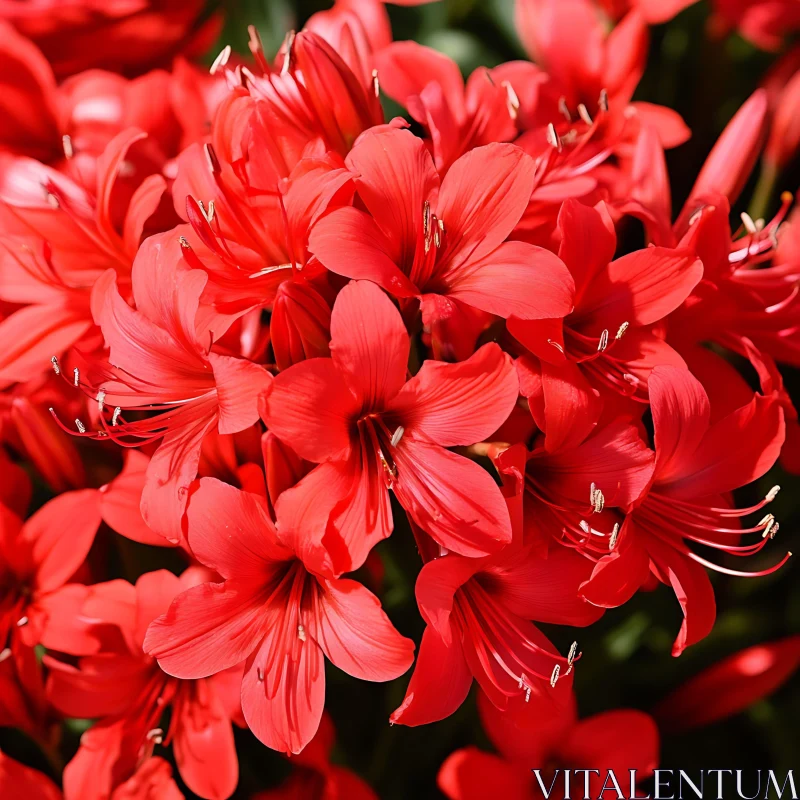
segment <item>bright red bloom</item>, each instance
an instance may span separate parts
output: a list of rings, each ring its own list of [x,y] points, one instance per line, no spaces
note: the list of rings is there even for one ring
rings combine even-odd
[[[277,506],[278,518],[302,519],[306,536],[327,551],[324,558],[338,574],[360,567],[372,547],[392,532],[390,488],[413,521],[444,547],[471,556],[496,551],[512,538],[508,513],[498,488],[488,473],[473,462],[444,448],[477,443],[498,428],[506,419],[518,396],[518,382],[510,359],[494,344],[487,344],[465,362],[456,365],[427,361],[416,376],[407,381],[409,338],[398,311],[378,287],[364,280],[351,283],[339,293],[331,319],[331,359],[315,359],[298,364],[275,378],[262,413],[269,428],[304,459],[320,464],[296,487],[282,494]]]
[[[474,678],[498,708],[505,708],[515,696],[549,693],[551,683],[560,693],[559,676],[570,676],[576,652],[562,658],[544,635],[530,621],[586,626],[597,620],[600,614],[577,596],[577,588],[591,571],[588,561],[563,549],[555,550],[547,560],[539,560],[529,546],[482,559],[468,559],[451,553],[424,565],[416,582],[417,603],[427,624],[414,671],[402,705],[392,713],[391,722],[413,726],[435,722],[455,712],[465,700]]]
[[[722,660],[685,682],[658,704],[653,711],[660,728],[671,733],[678,733],[717,722],[740,712],[774,692],[790,678],[800,666],[800,636],[792,636],[778,641],[757,645],[740,651]]]
[[[534,184],[534,163],[514,145],[496,144],[478,148],[459,158],[441,182],[423,142],[404,130],[384,130],[363,136],[346,160],[353,173],[358,196],[368,212],[353,207],[340,209],[325,216],[311,230],[309,248],[329,270],[346,277],[371,280],[405,302],[414,297],[421,302],[423,322],[427,327],[457,325],[461,305],[499,316],[535,320],[565,315],[572,306],[573,284],[566,269],[549,251],[521,242],[506,242],[527,206]],[[433,330],[434,346],[440,337],[446,345],[450,337]],[[474,350],[474,339],[463,343],[467,354]]]
[[[458,158],[476,147],[495,142],[507,142],[516,138],[518,102],[510,83],[493,81],[491,71],[481,67],[474,71],[466,83],[456,62],[435,50],[410,41],[392,43],[374,56],[383,91],[407,109],[410,115],[426,129],[436,168],[443,176]]]
[[[613,419],[601,418],[602,404],[575,367],[565,376],[546,362],[534,363],[534,359],[523,357],[517,361],[521,392],[526,397],[535,423],[535,429],[526,436],[527,460],[525,475],[525,536],[528,543],[538,541],[544,553],[553,538],[591,558],[608,551],[604,543],[597,545],[586,520],[608,508],[625,508],[634,503],[648,486],[653,474],[654,455],[644,441],[638,425],[621,415]],[[518,446],[500,455],[500,463],[505,464],[517,457]]]
[[[134,775],[142,761],[149,758],[156,744],[172,743],[180,774],[192,791],[209,800],[224,800],[232,794],[238,781],[238,767],[230,720],[239,716],[236,683],[240,673],[235,672],[197,681],[180,681],[163,672],[154,660],[142,652],[142,643],[149,623],[165,611],[176,594],[204,577],[189,569],[180,579],[164,570],[141,576],[135,586],[121,580],[93,586],[76,620],[88,626],[96,644],[72,666],[49,656],[48,697],[65,716],[100,720],[82,736],[80,749],[64,771],[65,800],[89,800],[107,797]],[[172,709],[170,727],[166,732],[159,727],[166,709]]]
[[[29,648],[42,642],[47,646],[66,652],[74,652],[75,642],[71,642],[66,624],[76,602],[75,587],[64,587],[84,562],[101,521],[97,494],[93,489],[63,493],[47,503],[25,521],[0,504],[0,640],[4,648],[17,640]]]
[[[356,581],[332,578],[308,571],[301,558],[309,548],[306,532],[296,528],[283,528],[279,536],[270,518],[265,500],[212,479],[202,479],[187,508],[189,543],[196,557],[223,577],[222,583],[205,583],[178,595],[167,613],[151,624],[144,646],[167,673],[188,679],[204,678],[246,661],[241,689],[242,711],[249,727],[266,746],[288,753],[300,753],[319,728],[324,702],[324,655],[343,671],[365,680],[386,681],[405,673],[413,659],[413,643],[399,635],[381,609],[378,599]]]
[[[562,206],[558,220],[561,243],[558,256],[571,273],[575,284],[575,301],[571,312],[562,317],[537,320],[510,319],[509,331],[548,367],[543,369],[543,382],[570,381],[580,392],[580,374],[596,387],[646,401],[648,374],[658,365],[683,366],[683,361],[665,341],[657,325],[684,301],[702,276],[702,264],[689,249],[651,247],[634,252],[612,261],[616,246],[616,234],[603,204],[594,209],[569,199]]]
[[[62,800],[62,794],[55,784],[45,774],[19,763],[0,751],[0,794],[5,797],[12,797],[16,796],[28,798],[28,800]]]
[[[81,385],[99,404],[102,428],[99,432],[79,431],[80,436],[108,438],[130,447],[162,439],[147,468],[147,481],[142,498],[142,515],[149,526],[172,541],[186,541],[180,529],[189,483],[196,477],[202,441],[207,432],[216,427],[220,433],[234,433],[250,426],[258,419],[257,400],[271,380],[265,369],[251,362],[216,352],[213,348],[215,318],[198,314],[200,296],[208,279],[203,271],[186,269],[181,263],[182,244],[170,233],[149,238],[140,250],[133,268],[133,295],[138,309],[132,310],[119,295],[115,273],[109,269],[95,284],[92,298],[93,312],[108,345],[110,367],[95,367]],[[126,422],[120,410],[162,411],[148,419]]]
[[[754,573],[745,573],[715,564],[698,554],[690,547],[700,545],[733,556],[748,556],[759,552],[777,532],[778,524],[772,514],[767,514],[756,526],[741,528],[739,520],[762,509],[774,498],[778,488],[772,490],[763,501],[750,508],[735,509],[728,494],[762,476],[777,460],[784,437],[783,413],[776,394],[756,395],[745,405],[720,418],[713,416],[707,393],[688,370],[658,366],[651,376],[650,397],[654,428],[656,464],[650,488],[630,509],[618,534],[608,541],[609,553],[599,560],[591,579],[581,589],[582,596],[601,607],[615,607],[627,601],[648,579],[651,572],[662,583],[672,586],[683,609],[684,619],[673,649],[674,656],[706,636],[713,626],[715,615],[714,594],[705,567],[730,575],[763,575],[774,571],[784,564],[788,555],[777,566]],[[756,544],[739,545],[742,536],[749,533],[762,534]]]
[[[97,199],[51,169],[29,159],[9,159],[2,163],[4,185],[0,193],[0,225],[5,233],[0,263],[0,298],[23,306],[0,323],[2,333],[13,346],[7,348],[0,363],[0,374],[4,380],[26,380],[41,373],[52,355],[60,355],[81,340],[87,351],[99,345],[98,331],[93,327],[89,304],[92,286],[105,269],[114,268],[124,283],[129,281],[131,266],[148,220],[156,210],[167,185],[161,176],[152,175],[143,181],[136,192],[115,210],[111,204],[122,163],[144,134],[129,129],[110,143],[98,165]]]
[[[8,21],[40,47],[61,77],[93,67],[110,69],[122,72],[141,72],[150,67],[169,61],[171,56],[188,47],[203,8],[202,0],[110,0],[104,3],[97,0],[72,0],[66,4],[58,0],[36,0],[20,3],[15,0],[1,0],[0,17]],[[215,30],[204,34],[205,38],[214,38]]]
[[[553,798],[563,791],[563,778],[554,771],[558,769],[594,769],[604,776],[611,769],[621,782],[635,769],[639,780],[648,778],[657,766],[659,758],[659,734],[653,719],[640,711],[621,709],[606,712],[581,720],[577,716],[573,696],[557,707],[549,697],[536,694],[529,706],[517,699],[511,702],[507,711],[499,712],[484,695],[479,693],[479,707],[483,725],[500,755],[489,754],[472,747],[456,751],[443,764],[438,777],[439,788],[452,800],[478,800],[495,795],[512,800],[532,800],[542,797],[542,789],[530,770],[539,769],[545,793],[552,788]],[[602,795],[602,778],[591,774],[590,797]],[[580,782],[572,791],[584,792]]]
[[[741,35],[760,48],[767,50],[778,50],[787,36],[800,29],[800,7],[795,0],[714,0],[713,4],[716,17],[715,21],[718,32],[725,33],[730,27],[736,27]]]

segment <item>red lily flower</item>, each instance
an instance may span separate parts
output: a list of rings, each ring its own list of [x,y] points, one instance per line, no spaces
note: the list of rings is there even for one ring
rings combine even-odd
[[[568,659],[559,655],[549,640],[528,620],[585,627],[600,618],[598,612],[577,597],[577,589],[591,569],[588,561],[563,549],[555,550],[547,560],[538,559],[529,546],[481,559],[469,559],[450,553],[424,565],[416,582],[416,595],[420,611],[427,624],[414,671],[402,705],[392,713],[391,722],[413,726],[439,721],[455,712],[466,698],[474,678],[497,708],[505,708],[515,696],[548,693],[562,676],[570,686],[577,645],[573,645]],[[559,686],[557,693],[570,691]]]
[[[116,788],[110,796],[108,800],[184,800],[184,796],[180,791],[172,778],[171,766],[161,758],[153,757],[144,762],[137,772],[127,781]],[[65,797],[55,784],[44,774],[13,760],[7,755],[0,753],[0,792],[7,796],[12,796],[11,792],[23,795],[30,800],[65,800]]]
[[[416,376],[406,382],[410,341],[398,311],[377,285],[357,280],[343,289],[335,302],[331,322],[331,359],[314,359],[297,364],[275,378],[261,413],[269,428],[301,457],[319,464],[304,480],[281,495],[277,505],[279,525],[284,517],[303,520],[307,537],[327,552],[318,555],[338,574],[360,567],[372,547],[391,533],[390,488],[414,522],[444,547],[471,556],[495,551],[512,538],[509,517],[500,493],[489,474],[473,462],[444,448],[476,443],[500,426],[518,398],[518,384],[511,360],[494,344],[487,344],[465,362],[456,365],[427,362]]]
[[[54,783],[47,776],[40,772],[22,764],[3,753],[0,753],[0,793],[6,797],[23,796],[32,800],[63,800],[62,793]]]
[[[305,533],[293,528],[284,528],[279,536],[270,518],[265,499],[205,477],[192,497],[188,509],[189,544],[199,560],[223,576],[222,583],[205,583],[179,595],[166,613],[149,627],[144,646],[166,672],[185,679],[201,679],[246,661],[241,688],[242,709],[249,728],[266,746],[288,753],[300,753],[319,728],[324,702],[324,654],[339,668],[363,680],[386,681],[405,673],[413,659],[413,643],[399,635],[381,609],[378,599],[359,583],[308,572],[301,558],[309,548]]]
[[[735,715],[773,693],[791,677],[800,666],[800,636],[792,636],[777,641],[757,645],[740,651],[722,660],[685,682],[658,704],[652,712],[662,730],[677,733],[711,724]]]
[[[329,270],[346,277],[372,280],[400,299],[418,298],[422,304],[423,322],[427,326],[446,322],[463,305],[505,318],[513,315],[527,321],[565,315],[572,306],[573,285],[567,271],[549,251],[524,243],[506,241],[529,201],[534,181],[534,163],[514,145],[497,144],[475,149],[455,162],[441,183],[425,145],[406,130],[383,130],[363,136],[346,160],[353,174],[358,196],[369,213],[353,207],[336,210],[319,220],[310,233],[309,248]],[[468,343],[468,353],[474,350],[474,340]]]
[[[591,558],[608,551],[605,545],[596,546],[592,532],[584,520],[609,508],[625,508],[633,504],[648,487],[653,474],[654,456],[644,441],[636,424],[622,416],[611,419],[601,418],[601,406],[597,397],[576,369],[566,381],[544,361],[538,364],[527,356],[517,361],[521,392],[526,397],[537,429],[526,436],[525,446],[529,447],[525,475],[525,521],[526,543],[538,541],[543,552],[547,553],[549,541],[553,538]],[[519,444],[499,456],[499,464],[505,465],[518,458]]]
[[[194,29],[200,18],[204,4],[199,0],[182,0],[175,2],[160,0],[146,0],[132,3],[127,0],[116,0],[100,3],[95,0],[79,0],[66,6],[56,0],[35,0],[21,5],[13,0],[3,0],[0,4],[0,18],[7,20],[40,47],[61,77],[94,67],[123,72],[141,72],[160,63],[168,62],[177,51],[189,48]],[[210,44],[217,35],[217,23],[213,20],[213,29],[196,33]]]
[[[98,402],[102,431],[87,431],[82,423],[78,424],[78,437],[109,438],[128,447],[163,439],[147,467],[147,481],[142,498],[141,513],[149,527],[174,542],[186,542],[180,528],[189,484],[196,477],[202,439],[214,426],[222,433],[232,433],[245,429],[258,420],[257,399],[272,378],[260,365],[212,351],[214,318],[205,320],[198,316],[199,300],[207,279],[205,272],[180,268],[181,243],[170,233],[149,238],[141,247],[133,269],[133,293],[138,310],[131,309],[119,295],[115,271],[109,270],[95,283],[92,302],[94,314],[109,347],[110,366],[96,369],[82,382],[78,371],[74,381]],[[163,411],[146,419],[128,422],[120,415],[122,410]],[[108,414],[107,405],[115,410]]]
[[[453,60],[437,51],[410,41],[391,43],[374,56],[383,90],[393,99],[405,107],[413,118],[426,128],[436,169],[444,175],[457,159],[477,147],[495,142],[507,142],[516,138],[519,102],[509,82],[494,82],[491,71],[484,68],[476,69],[465,84],[458,66]]]
[[[786,37],[800,28],[800,9],[794,0],[714,0],[715,17],[713,21],[718,33],[726,33],[731,27],[736,27],[741,35],[757,46],[765,50],[778,50]]]
[[[131,266],[147,223],[158,207],[167,184],[159,175],[151,174],[117,207],[118,175],[135,144],[146,138],[143,132],[128,129],[113,139],[99,162],[96,199],[55,171],[29,159],[11,159],[2,163],[4,185],[0,193],[0,225],[5,233],[0,269],[0,298],[22,306],[0,323],[0,331],[11,345],[0,360],[0,381],[25,381],[40,374],[52,355],[60,356],[79,342],[88,352],[102,345],[90,311],[90,297],[93,285],[106,268],[116,270],[124,287],[129,281]]]
[[[538,768],[545,791],[562,792],[563,780],[555,771],[562,768],[594,769],[604,776],[611,769],[620,781],[629,776],[629,770],[636,770],[639,781],[648,778],[658,765],[659,737],[655,723],[648,715],[636,710],[620,709],[606,712],[581,720],[577,718],[574,697],[557,709],[549,698],[537,694],[529,707],[518,700],[511,701],[508,711],[499,712],[483,694],[479,694],[479,708],[483,725],[500,755],[489,754],[473,747],[456,751],[443,764],[438,777],[438,786],[450,800],[478,800],[497,793],[510,800],[531,800],[542,797],[542,789],[531,771]],[[597,775],[590,775],[588,796],[602,796],[602,779]],[[579,784],[573,790],[583,793],[584,787]]]
[[[784,564],[789,555],[774,567],[749,574],[717,565],[690,549],[690,543],[736,556],[757,554],[777,532],[778,524],[772,514],[767,514],[755,527],[741,528],[738,520],[762,509],[777,495],[777,486],[761,502],[749,508],[735,509],[727,494],[763,475],[777,459],[784,437],[783,413],[776,395],[755,395],[749,403],[712,422],[708,394],[688,370],[657,366],[651,376],[650,398],[655,434],[656,464],[650,489],[632,506],[618,534],[609,541],[609,553],[599,560],[591,578],[581,589],[582,596],[601,607],[615,607],[627,601],[648,579],[651,571],[658,580],[674,589],[684,613],[683,624],[673,647],[673,656],[705,637],[714,625],[715,597],[705,567],[730,575],[767,575]],[[740,545],[742,534],[761,533],[763,538],[756,544]]]
[[[65,799],[115,797],[114,790],[134,775],[141,764],[150,758],[155,744],[172,743],[181,777],[193,792],[209,800],[224,800],[232,794],[238,781],[238,767],[230,721],[239,717],[236,685],[240,672],[227,673],[207,680],[179,681],[163,672],[154,660],[141,651],[148,624],[166,609],[174,596],[204,577],[194,568],[179,578],[163,570],[142,575],[134,586],[121,580],[93,586],[78,619],[88,625],[96,645],[73,666],[49,656],[48,696],[58,710],[69,717],[98,718],[98,722],[82,736],[80,750],[64,770]],[[166,733],[158,726],[167,707],[172,709],[170,728]]]
[[[101,520],[97,493],[92,489],[63,493],[51,500],[25,521],[4,506],[0,505],[0,611],[0,640],[4,648],[17,640],[29,648],[41,643],[65,652],[73,652],[73,645],[63,629],[79,593],[75,591],[84,587],[64,587],[82,565],[90,549]]]
[[[558,227],[561,237],[559,257],[571,273],[576,287],[574,308],[562,318],[531,320],[509,319],[509,332],[549,367],[542,370],[542,382],[568,381],[581,390],[574,364],[593,386],[645,401],[649,374],[656,365],[684,366],[681,357],[664,341],[656,326],[684,301],[702,276],[702,264],[689,249],[649,247],[612,261],[616,245],[616,234],[603,204],[594,209],[568,199],[559,212]]]

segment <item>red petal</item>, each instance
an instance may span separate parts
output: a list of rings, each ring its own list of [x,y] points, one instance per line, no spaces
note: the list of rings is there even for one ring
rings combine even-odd
[[[177,596],[166,614],[155,620],[148,629],[143,645],[145,652],[157,659],[162,669],[169,674],[186,679],[204,678],[234,666],[245,660],[259,645],[267,621],[265,607],[268,596],[264,579],[259,581],[234,579],[223,583],[198,585]]]
[[[493,342],[485,345],[466,361],[456,364],[427,360],[416,374],[400,391],[391,403],[391,410],[398,414],[407,432],[443,446],[471,445],[488,437],[506,421],[518,398],[518,382],[512,360]]]
[[[28,800],[62,800],[62,794],[53,782],[45,775],[12,759],[4,753],[0,753],[0,796],[7,797],[24,797]]]
[[[658,704],[653,713],[663,730],[676,733],[707,725],[737,714],[775,691],[791,677],[800,665],[800,636],[793,636],[774,642],[766,643],[745,649],[719,662],[687,681]]]
[[[405,382],[410,347],[408,335],[400,314],[386,295],[375,285],[366,281],[356,281],[349,284],[338,295],[331,317],[331,350],[333,362],[344,375],[345,379],[360,401],[364,410],[381,410],[397,393]]]
[[[243,430],[256,422],[259,418],[258,407],[259,398],[268,388],[273,378],[262,366],[243,359],[210,353],[208,358],[212,367],[216,384],[219,407],[219,419],[218,424],[219,432],[223,434],[232,434]]]
[[[317,732],[323,712],[325,687],[324,659],[321,649],[311,640],[300,643],[296,657],[281,651],[284,640],[279,621],[268,632],[258,651],[248,659],[242,685],[242,707],[248,726],[258,739],[268,747],[288,754],[301,752]]]
[[[602,775],[611,769],[624,786],[629,786],[629,770],[636,770],[638,780],[643,780],[650,776],[659,763],[659,734],[654,719],[641,711],[622,709],[599,714],[578,722],[564,743],[559,749],[561,758],[567,763],[579,763],[589,768],[600,769]]]
[[[444,762],[438,774],[437,783],[442,792],[452,800],[484,800],[489,797],[498,796],[508,800],[528,800],[532,797],[530,769],[520,764],[515,765],[505,761],[498,756],[483,752],[474,747],[469,747],[455,752]]]
[[[227,800],[235,791],[239,775],[238,762],[231,724],[219,699],[209,682],[205,681],[196,686],[197,697],[186,701],[172,713],[179,714],[173,741],[175,759],[182,779],[191,791],[209,800]]]
[[[342,372],[331,359],[307,359],[275,377],[264,397],[262,416],[269,429],[303,458],[315,462],[345,459],[351,452],[351,421],[356,418],[360,407],[356,397],[346,384]]]
[[[393,452],[398,471],[398,477],[393,486],[397,498],[416,523],[444,547],[466,556],[475,557],[495,552],[511,541],[512,535],[508,509],[498,487],[487,472],[474,462],[440,447],[405,436]]]
[[[580,317],[582,323],[608,329],[626,322],[635,325],[649,325],[665,317],[685,300],[702,277],[703,271],[702,262],[689,251],[650,247],[622,257],[610,263],[607,270],[601,273],[592,281],[581,304]]]
[[[415,726],[438,721],[451,715],[459,708],[466,698],[472,683],[472,675],[464,657],[460,642],[456,641],[449,646],[445,645],[441,638],[431,627],[427,627],[423,634],[415,667],[402,704],[391,715],[391,723]]]
[[[316,628],[313,635],[327,657],[338,668],[360,680],[383,681],[392,680],[406,672],[413,662],[414,643],[399,634],[381,608],[380,600],[355,580],[323,580],[316,617]]]
[[[522,216],[530,200],[534,179],[534,161],[519,148],[510,144],[490,144],[470,151],[455,162],[448,172],[442,184],[436,209],[436,216],[443,221],[445,230],[443,247],[438,256],[439,263],[452,268],[479,263],[506,240]]]
[[[267,573],[275,563],[287,560],[292,554],[279,542],[273,522],[269,516],[264,498],[241,490],[213,478],[203,478],[191,496],[187,511],[190,544],[197,559],[226,578],[254,579]]]
[[[90,549],[101,520],[99,508],[99,494],[95,489],[64,493],[50,501],[25,522],[22,531],[22,537],[32,548],[32,559],[36,566],[35,585],[37,591],[43,593],[55,590],[64,584],[83,563]]]
[[[716,606],[713,588],[705,569],[654,537],[648,536],[645,545],[654,566],[659,572],[659,577],[662,582],[671,584],[685,616],[679,633],[673,645],[672,654],[678,657],[685,648],[705,638],[713,627],[716,616]]]
[[[573,309],[574,283],[571,275],[559,258],[547,250],[522,242],[506,242],[480,260],[469,259],[465,265],[446,276],[448,286],[446,294],[474,307],[504,318],[515,316],[521,319],[545,319],[565,316]]]

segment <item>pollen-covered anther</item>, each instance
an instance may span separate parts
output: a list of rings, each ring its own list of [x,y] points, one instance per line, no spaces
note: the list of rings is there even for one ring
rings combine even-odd
[[[609,333],[608,329],[604,329],[600,335],[597,350],[599,352],[603,352],[607,349],[609,340]]]
[[[378,453],[379,459],[387,476],[393,481],[397,476],[397,472],[395,467],[389,464],[384,455],[382,451],[378,448]]]
[[[373,68],[371,75],[374,94],[376,98],[380,98],[380,84],[378,70]]]
[[[74,156],[74,149],[71,137],[67,134],[62,135],[62,147],[64,154],[67,159],[72,159]]]
[[[391,444],[394,448],[400,442],[404,434],[405,430],[403,426],[398,426],[394,432],[391,438]]]
[[[191,247],[189,243],[184,236],[180,236],[178,241],[179,241],[180,246],[184,249],[189,250],[191,250]]]
[[[547,127],[546,139],[549,144],[560,152],[562,151],[562,143],[553,123],[549,123]]]
[[[630,322],[624,321],[620,326],[615,336],[615,340],[620,340],[626,333],[630,326]]]
[[[164,735],[163,729],[159,728],[154,728],[147,732],[146,739],[160,745],[163,743]]]
[[[592,505],[594,513],[601,513],[604,507],[605,501],[603,492],[592,482],[590,489],[590,504]]]
[[[758,528],[763,526],[762,538],[766,539],[768,536],[773,540],[779,528],[779,524],[773,515],[770,513],[765,516],[758,524]]]
[[[58,359],[55,355],[50,360],[54,371],[56,375],[60,375],[61,371]]]
[[[746,230],[750,235],[754,235],[758,233],[758,229],[756,224],[748,213],[742,212],[740,216],[743,224]]]
[[[574,641],[571,646],[568,655],[567,659],[570,666],[572,666],[578,655],[578,645],[577,641]]]
[[[291,65],[292,54],[294,42],[296,35],[296,31],[290,31],[286,37],[284,46],[285,50],[284,58],[281,70],[281,75],[285,75],[289,72]]]
[[[774,485],[765,496],[765,502],[772,502],[777,496],[781,489],[780,485]]]
[[[299,624],[297,631],[298,637],[302,642],[306,642],[307,638],[305,630],[302,624]]]
[[[558,102],[558,108],[559,112],[563,115],[568,122],[572,122],[572,118],[565,97],[561,96]]]
[[[8,659],[12,654],[11,648],[5,647],[0,653],[0,663]]]
[[[602,112],[607,113],[609,109],[608,93],[606,89],[602,89],[599,96],[598,105]]]
[[[619,523],[615,523],[609,538],[609,550],[613,550],[616,546],[619,534],[620,528]]]
[[[527,688],[526,686],[525,701],[526,703],[530,701],[531,692],[531,688],[529,685]]]
[[[502,81],[501,86],[506,90],[506,104],[511,118],[514,122],[518,119],[520,107],[520,102],[518,96],[509,81]]]
[[[210,74],[214,75],[228,63],[232,50],[231,45],[226,45],[217,56],[214,60],[209,70]]]
[[[121,407],[115,407],[112,417],[112,426],[118,426],[119,419],[121,412]]]
[[[79,368],[75,367],[73,371],[73,383],[76,388],[80,385],[80,373]]]
[[[207,219],[210,224],[215,217],[215,205],[214,200],[210,200],[208,204],[208,208]]]
[[[78,431],[78,432],[82,434],[86,432],[86,427],[82,421],[80,419],[76,418],[75,420],[75,424]]]
[[[550,684],[552,688],[555,688],[557,682],[560,676],[561,669],[559,664],[556,664],[553,669],[550,680]]]
[[[423,206],[423,232],[425,252],[427,254],[430,250],[432,239],[432,214],[430,204],[426,199]]]
[[[585,123],[589,126],[593,125],[593,120],[587,109],[585,105],[581,103],[577,106],[577,110],[580,117]]]
[[[17,620],[16,625],[18,627],[23,627],[28,624],[29,620],[30,619],[26,616],[22,616]]]
[[[105,390],[101,389],[98,392],[96,397],[98,408],[101,413],[104,411],[105,405],[104,406],[106,394]]]

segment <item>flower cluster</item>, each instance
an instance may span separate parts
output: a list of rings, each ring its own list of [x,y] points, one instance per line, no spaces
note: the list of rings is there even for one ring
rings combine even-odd
[[[450,717],[477,683],[482,720],[501,755],[461,750],[445,762],[439,784],[451,798],[483,797],[507,784],[509,797],[532,797],[530,765],[565,763],[651,771],[659,763],[656,721],[639,711],[614,711],[578,722],[571,688],[581,647],[560,652],[537,625],[587,627],[643,590],[666,586],[682,609],[673,655],[708,636],[716,614],[710,571],[751,578],[776,572],[791,556],[774,541],[780,525],[769,509],[778,485],[744,508],[733,494],[781,463],[800,473],[798,416],[779,370],[800,365],[800,222],[787,192],[770,220],[730,214],[763,151],[763,204],[799,144],[797,58],[788,56],[731,119],[675,215],[664,152],[688,141],[690,131],[676,111],[633,99],[648,53],[648,30],[690,2],[517,0],[515,22],[530,59],[477,70],[465,80],[448,56],[411,41],[393,41],[387,11],[379,0],[338,0],[268,56],[254,27],[247,58],[224,48],[208,71],[192,61],[219,29],[200,2],[78,3],[1,3],[4,125],[0,137],[0,650],[0,724],[21,728],[52,752],[62,717],[94,720],[62,774],[65,800],[181,798],[163,749],[170,744],[182,783],[201,798],[226,800],[239,781],[234,725],[299,763],[280,796],[370,798],[373,790],[329,759],[335,733],[324,711],[326,661],[360,680],[384,682],[411,673],[391,722],[414,727]],[[380,605],[381,544],[396,527],[419,551],[415,601],[426,626],[418,647],[398,631]],[[765,48],[800,22],[796,2],[718,2],[714,15]],[[151,548],[173,548],[166,568],[118,578],[107,564],[110,531]],[[34,797],[60,798],[54,783],[1,755],[0,785]],[[32,475],[55,496],[29,517]],[[655,719],[676,722],[683,705],[669,700]],[[407,110],[407,117],[386,118],[385,97]],[[753,700],[785,679],[784,673],[745,697]],[[621,246],[642,229],[641,248]]]

